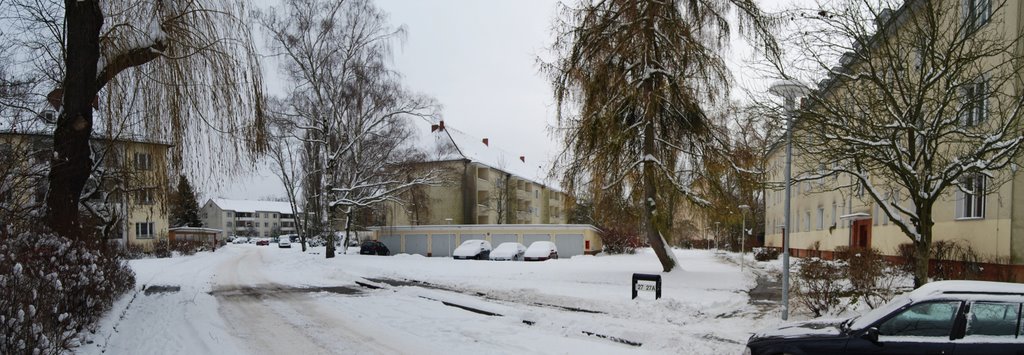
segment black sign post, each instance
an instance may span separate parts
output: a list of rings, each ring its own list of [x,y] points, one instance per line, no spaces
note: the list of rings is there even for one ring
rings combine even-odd
[[[638,295],[638,291],[641,287],[646,291],[650,291],[650,285],[638,285],[638,281],[654,281],[655,283],[654,289],[655,293],[655,298],[659,300],[661,296],[661,292],[662,284],[661,275],[645,274],[634,273],[632,276],[632,299],[635,299]]]

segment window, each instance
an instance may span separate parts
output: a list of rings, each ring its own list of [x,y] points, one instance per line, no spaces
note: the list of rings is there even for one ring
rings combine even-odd
[[[134,163],[136,170],[148,171],[152,169],[152,155],[147,153],[134,153]]]
[[[233,222],[226,222],[226,226],[227,228],[231,228],[233,226],[232,223]]]
[[[832,205],[831,222],[831,226],[834,227],[837,225],[837,206],[835,202],[833,202]]]
[[[986,183],[984,175],[977,174],[961,179],[959,189],[955,190],[956,198],[956,219],[980,219],[984,218],[985,210],[985,185]]]
[[[227,217],[231,217],[233,216],[232,213],[233,212],[225,212],[225,214]]]
[[[944,337],[948,337],[952,328],[955,316],[960,306],[960,302],[930,302],[916,304],[910,307],[879,325],[879,335],[888,336]]]
[[[273,216],[274,219],[278,219],[279,217],[280,216],[276,213],[274,213]]]
[[[817,210],[816,230],[822,230],[824,226],[823,227],[824,219],[824,208],[820,207]]]
[[[963,90],[962,99],[963,108],[961,121],[965,127],[975,126],[983,122],[987,119],[989,91],[987,80],[982,78],[972,83],[967,84]]]
[[[148,222],[144,223],[135,223],[136,239],[150,239],[154,238],[155,234],[154,223],[152,222]]]
[[[805,217],[804,222],[805,223],[804,227],[804,231],[810,231],[811,218],[810,211],[806,211],[805,213]]]
[[[155,203],[155,193],[154,189],[150,188],[145,188],[136,191],[136,203],[143,205],[151,205]]]
[[[967,30],[972,31],[976,30],[988,22],[991,17],[991,0],[962,0],[963,10],[962,16]]]
[[[264,227],[266,227],[264,228],[269,227],[269,223],[268,222],[264,222]]]
[[[968,315],[968,322],[965,335],[966,339],[973,336],[985,336],[1016,337],[1018,332],[1018,321],[1021,308],[1021,304],[1017,303],[995,303],[977,302],[971,305]]]

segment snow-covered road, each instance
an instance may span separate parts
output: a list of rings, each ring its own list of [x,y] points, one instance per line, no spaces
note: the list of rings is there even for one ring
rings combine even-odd
[[[131,261],[139,279],[138,292],[119,301],[89,343],[78,349],[83,353],[225,354],[242,353],[260,354],[495,353],[739,353],[750,332],[778,322],[747,302],[745,290],[753,286],[753,277],[706,251],[676,251],[684,269],[665,275],[664,297],[660,300],[630,300],[629,276],[634,272],[657,272],[658,263],[653,255],[586,257],[537,263],[461,261],[405,255],[390,257],[343,255],[326,261],[318,248],[303,254],[300,250],[232,244],[215,252],[169,259],[150,259]],[[179,292],[144,292],[158,285],[181,286]]]

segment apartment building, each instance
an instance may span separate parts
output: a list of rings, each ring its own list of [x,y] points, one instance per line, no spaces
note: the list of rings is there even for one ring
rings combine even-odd
[[[909,236],[894,223],[868,190],[869,186],[899,186],[887,183],[893,176],[880,173],[868,175],[869,184],[861,183],[848,174],[814,177],[816,169],[828,172],[829,166],[820,157],[794,146],[793,155],[793,176],[799,180],[791,186],[791,220],[787,222],[784,217],[783,171],[786,157],[784,144],[780,143],[771,154],[769,172],[770,188],[765,190],[766,213],[765,224],[766,246],[783,246],[783,229],[789,227],[791,252],[796,255],[822,255],[828,257],[836,248],[850,246],[876,248],[886,255],[898,255],[899,245],[912,242]],[[986,263],[1024,265],[1024,174],[1019,170],[1024,161],[1018,160],[1002,168],[965,176],[958,180],[959,185],[947,188],[931,212],[933,227],[933,242],[950,241],[969,246]],[[942,6],[956,16],[951,21],[965,21],[970,31],[943,34],[948,36],[1005,35],[1010,38],[1024,34],[1024,6],[1017,1],[946,0],[941,2],[907,1],[901,8],[883,12],[877,22],[896,21],[891,30],[898,36],[904,25],[914,22],[900,16],[914,16],[911,6]],[[995,93],[1007,97],[1019,97],[1024,94],[1019,87],[990,87],[983,80],[962,90],[964,106],[953,106],[964,111],[957,119],[962,127],[956,130],[970,132],[998,121],[1000,116],[1020,107],[1001,107],[995,99],[974,102],[979,90],[1002,90]],[[885,191],[873,191],[885,201],[892,201],[892,205],[910,206],[909,192],[896,188]],[[937,144],[936,153],[945,161],[953,161],[960,142]],[[815,94],[824,97],[846,89],[830,77],[820,85]],[[907,56],[907,68],[918,68],[929,63],[920,54]],[[840,64],[847,73],[863,69],[844,57]],[[1024,44],[1018,42],[1008,57],[1015,56],[1018,62],[1024,55]],[[799,116],[793,139],[798,142],[810,127],[801,127]],[[993,63],[979,62],[977,68],[986,68]],[[897,213],[898,218],[907,218],[905,214]],[[849,120],[864,120],[851,116]]]
[[[200,209],[200,215],[205,227],[221,229],[221,237],[233,236],[272,237],[277,235],[297,233],[295,216],[292,211],[290,203],[277,201],[237,200],[216,198],[207,201]]]
[[[408,192],[404,203],[387,202],[379,210],[384,225],[506,224],[566,224],[565,196],[553,183],[545,182],[546,169],[524,156],[513,154],[492,145],[488,138],[476,138],[445,125],[444,121],[429,122],[417,119],[412,122],[415,135],[411,138],[420,149],[428,154],[428,160],[421,164],[421,169],[436,169],[445,177],[438,185],[421,187]]]
[[[85,187],[82,198],[84,225],[95,228],[96,234],[122,245],[136,245],[148,250],[154,241],[167,238],[169,219],[167,211],[168,179],[168,164],[167,159],[169,144],[147,140],[120,138],[115,139],[95,138],[90,141],[96,168]],[[53,144],[52,135],[44,133],[42,129],[28,129],[0,131],[0,219],[14,221],[26,215],[42,213],[48,186],[47,176]]]

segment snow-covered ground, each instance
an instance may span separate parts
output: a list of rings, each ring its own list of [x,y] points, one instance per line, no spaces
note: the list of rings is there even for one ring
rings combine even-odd
[[[682,268],[664,275],[662,300],[653,300],[653,293],[631,300],[631,273],[660,273],[660,263],[648,249],[636,255],[586,256],[542,262],[508,262],[470,261],[402,255],[388,257],[347,255],[325,260],[322,247],[303,253],[297,248],[280,249],[275,246],[230,245],[219,250],[186,257],[130,261],[138,280],[137,291],[118,301],[79,353],[134,354],[176,354],[457,353],[676,353],[709,354],[740,353],[751,332],[781,323],[772,307],[751,305],[746,291],[754,287],[757,270],[749,267],[742,272],[731,255],[699,250],[675,250]],[[179,286],[179,291],[162,292],[155,286]]]

